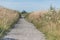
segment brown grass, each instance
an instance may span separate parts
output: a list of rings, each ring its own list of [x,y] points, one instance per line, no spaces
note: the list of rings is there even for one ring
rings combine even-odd
[[[33,23],[39,31],[43,32],[46,36],[47,40],[60,40],[60,11],[56,12],[58,11],[49,10],[51,11],[47,11],[43,12],[45,11],[31,13],[28,17],[25,18],[29,19],[27,20]]]
[[[19,16],[18,12],[16,11],[11,10],[6,8],[0,8],[0,36],[2,36],[4,32],[8,30],[11,26],[13,23],[14,25],[14,21],[15,22],[18,20]]]

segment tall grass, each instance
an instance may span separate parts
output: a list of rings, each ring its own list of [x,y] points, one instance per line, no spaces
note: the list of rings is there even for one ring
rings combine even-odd
[[[0,8],[0,39],[4,34],[5,32],[9,30],[12,26],[12,24],[14,24],[19,18],[19,13],[17,11],[5,8]]]
[[[46,13],[42,15],[38,15],[41,16],[37,18],[36,19],[37,15],[35,17],[34,14],[33,13],[28,16],[29,17],[26,17],[28,21],[32,22],[36,27],[37,29],[45,34],[46,38],[46,40],[60,40],[60,11],[56,11],[56,10],[52,8],[53,9],[49,8],[51,9],[47,12],[44,12]],[[31,17],[32,14],[34,15],[32,16]],[[37,14],[37,13],[36,12],[36,14]]]

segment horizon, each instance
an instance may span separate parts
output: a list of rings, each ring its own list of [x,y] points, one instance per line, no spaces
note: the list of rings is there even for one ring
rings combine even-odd
[[[7,8],[15,10],[21,11],[25,10],[30,12],[33,11],[40,10],[44,10],[49,9],[50,5],[53,4],[51,5],[57,9],[60,8],[59,3],[60,3],[59,0],[0,0],[0,5]]]

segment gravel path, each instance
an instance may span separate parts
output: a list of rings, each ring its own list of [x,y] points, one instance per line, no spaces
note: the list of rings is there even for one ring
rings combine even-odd
[[[32,24],[28,22],[23,18],[21,18],[17,24],[16,23],[15,28],[10,31],[4,38],[4,40],[45,40],[44,34],[43,34],[36,29],[33,24]]]

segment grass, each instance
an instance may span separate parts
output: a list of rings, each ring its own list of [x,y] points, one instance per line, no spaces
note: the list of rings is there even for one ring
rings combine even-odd
[[[12,26],[19,18],[19,13],[17,11],[5,8],[0,8],[0,38],[3,37],[6,32],[11,28],[12,28]]]
[[[29,14],[26,18],[27,20],[35,25],[37,29],[45,34],[46,38],[46,40],[60,40],[60,11],[56,12],[58,11],[52,10],[48,10],[50,11],[46,12],[42,15],[37,15],[39,13],[36,13],[36,16],[34,13]]]

